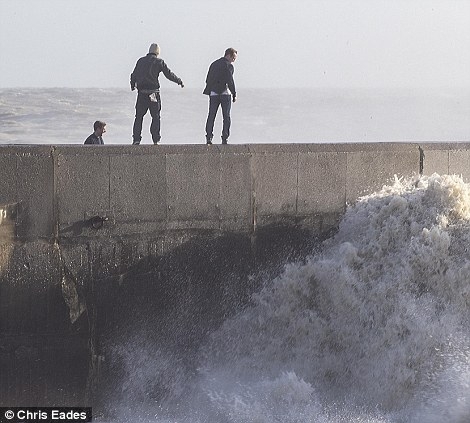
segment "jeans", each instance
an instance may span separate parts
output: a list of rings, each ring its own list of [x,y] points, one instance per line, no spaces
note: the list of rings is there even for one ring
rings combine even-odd
[[[155,144],[160,141],[161,137],[160,132],[160,122],[161,100],[159,93],[150,94],[146,94],[139,92],[137,98],[135,109],[136,109],[136,113],[133,128],[133,144],[140,144],[143,120],[144,117],[149,109],[152,119],[150,128],[150,132],[152,136],[153,143]]]
[[[219,105],[221,106],[223,119],[222,140],[226,142],[229,137],[230,133],[231,117],[230,118],[231,104],[231,95],[209,95],[209,110],[207,119],[206,124],[206,140],[212,140],[213,136],[213,129],[215,120]]]

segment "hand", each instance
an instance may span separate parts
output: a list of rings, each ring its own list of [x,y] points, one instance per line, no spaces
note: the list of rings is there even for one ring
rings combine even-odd
[[[134,91],[135,90],[135,86],[131,86],[131,91]]]
[[[182,81],[180,83],[181,88],[184,88],[184,85]]]
[[[236,102],[236,97],[234,94],[232,97],[233,102]]]

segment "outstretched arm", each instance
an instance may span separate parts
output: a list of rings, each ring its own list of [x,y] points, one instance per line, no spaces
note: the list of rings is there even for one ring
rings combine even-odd
[[[184,86],[183,81],[172,72],[168,67],[164,61],[162,63],[162,71],[166,78],[173,82],[177,83],[179,85],[183,88]]]

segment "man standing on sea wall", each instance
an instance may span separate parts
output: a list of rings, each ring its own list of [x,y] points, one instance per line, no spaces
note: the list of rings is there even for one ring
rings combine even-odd
[[[232,64],[237,58],[237,51],[232,48],[228,48],[225,52],[224,56],[214,62],[210,65],[206,79],[206,86],[203,93],[209,96],[209,110],[206,125],[206,144],[212,144],[213,134],[213,128],[217,112],[220,104],[222,110],[223,119],[222,140],[222,144],[226,144],[230,135],[231,115],[230,117],[231,107],[231,101],[236,102],[236,91],[233,77],[234,67]]]
[[[150,129],[153,142],[156,146],[161,140],[160,127],[160,117],[161,107],[160,86],[158,78],[162,71],[166,78],[184,88],[182,80],[178,77],[169,69],[164,60],[158,57],[160,53],[160,47],[154,42],[150,47],[147,55],[139,59],[130,77],[130,83],[132,92],[137,86],[138,92],[137,100],[135,107],[136,111],[133,129],[133,145],[139,145],[142,139],[141,134],[142,130],[143,118],[149,109],[152,117],[152,121]]]

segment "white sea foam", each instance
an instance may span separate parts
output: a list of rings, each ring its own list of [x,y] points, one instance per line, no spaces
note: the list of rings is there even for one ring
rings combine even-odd
[[[225,322],[211,337],[200,353],[198,375],[186,380],[175,358],[137,340],[132,340],[130,350],[121,348],[130,369],[128,390],[135,379],[138,386],[150,386],[142,378],[168,383],[166,395],[158,404],[145,403],[145,391],[138,399],[138,409],[154,415],[158,422],[305,423],[461,423],[470,421],[470,251],[470,186],[456,176],[435,176],[398,180],[374,194],[364,197],[347,210],[336,235],[324,243],[322,251],[300,262],[287,265],[281,275],[269,282],[255,295],[249,307]],[[140,420],[122,410],[120,421],[150,421],[144,415]]]
[[[470,187],[457,177],[433,175],[415,180],[399,181],[377,193],[363,198],[347,211],[336,236],[325,243],[325,248],[321,255],[308,258],[307,262],[288,265],[283,273],[254,297],[254,306],[224,324],[214,336],[205,353],[204,385],[216,406],[225,411],[228,421],[337,422],[461,422],[470,420],[470,343],[469,332],[470,254],[467,250],[470,238]]]

